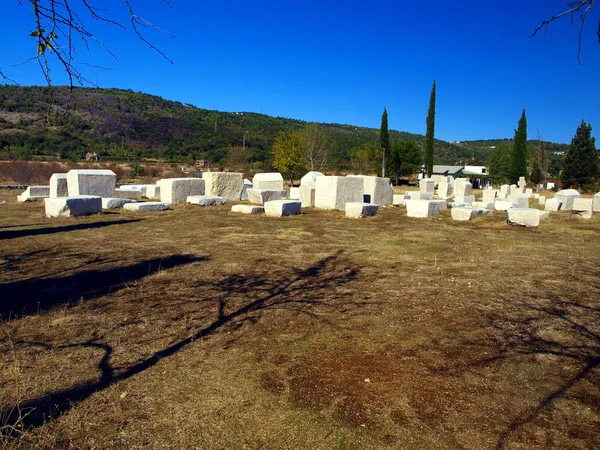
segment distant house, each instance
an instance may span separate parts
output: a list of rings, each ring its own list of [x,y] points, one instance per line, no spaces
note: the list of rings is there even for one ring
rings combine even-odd
[[[454,166],[438,165],[434,165],[433,168],[432,175],[447,176],[451,176],[455,178],[463,174],[464,166]]]
[[[101,159],[99,155],[95,152],[92,153],[88,152],[87,152],[85,156],[85,160],[88,161],[98,161]]]
[[[488,171],[487,167],[483,166],[464,166],[463,172],[464,174],[481,175],[488,175]]]
[[[443,178],[450,176],[454,178],[463,177],[469,179],[473,186],[473,188],[480,189],[486,188],[487,186],[491,185],[491,178],[489,178],[487,167],[483,166],[456,166],[434,165],[433,168],[432,176],[438,183]]]

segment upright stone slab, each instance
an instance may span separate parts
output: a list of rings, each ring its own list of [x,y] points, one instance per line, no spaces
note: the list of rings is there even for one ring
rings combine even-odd
[[[44,199],[49,197],[50,191],[50,186],[28,186],[24,192],[17,196],[17,201],[21,202],[40,201]]]
[[[575,198],[573,202],[572,214],[578,218],[591,219],[593,215],[593,200],[595,199],[589,198]]]
[[[299,187],[290,187],[289,195],[289,199],[292,200],[299,200],[300,196],[299,191]]]
[[[378,209],[378,205],[369,203],[359,202],[350,202],[346,204],[345,209],[345,213],[346,217],[353,218],[360,218],[373,216],[377,213]]]
[[[511,188],[510,186],[505,184],[506,185],[501,185],[500,191],[497,196],[499,198],[506,199],[512,192],[511,193]]]
[[[64,197],[68,196],[68,190],[67,173],[54,173],[50,178],[50,189],[49,196],[52,198],[60,197]]]
[[[98,196],[83,195],[81,196],[76,196],[49,198],[45,198],[45,213],[48,218],[61,216],[70,217],[84,216],[103,212],[102,211],[102,198]]]
[[[557,199],[556,197],[548,199],[545,202],[544,209],[547,211],[558,211],[560,210],[562,206],[562,202]]]
[[[491,189],[485,189],[487,190],[483,190],[482,199],[483,202],[488,202],[492,203],[495,202],[498,192],[497,190]]]
[[[518,207],[521,208],[529,208],[529,196],[525,194],[511,194],[513,195],[509,196],[508,200],[519,205]]]
[[[284,199],[287,197],[287,191],[283,190],[256,189],[255,189],[247,189],[248,196],[248,200],[252,203],[259,204],[263,204],[269,201]]]
[[[532,208],[512,208],[507,210],[507,223],[511,225],[523,226],[524,227],[534,228],[539,227],[540,219],[540,210]]]
[[[410,217],[421,218],[425,218],[439,215],[440,212],[444,209],[446,205],[446,201],[442,200],[414,200],[406,200],[405,203],[407,210],[407,216]]]
[[[384,206],[391,205],[393,200],[393,188],[389,178],[385,178],[373,176],[361,176],[364,183],[364,191],[363,198],[366,203],[376,204],[380,206]]]
[[[531,188],[526,188],[525,190],[525,194],[531,197],[535,194],[533,194],[533,189]]]
[[[205,194],[208,196],[214,196],[223,197],[230,201],[237,201],[241,200],[242,193],[244,186],[244,179],[242,173],[224,172],[204,172],[201,177],[205,182]]]
[[[567,189],[556,192],[554,197],[562,203],[561,210],[573,210],[573,205],[574,199],[581,197],[578,191],[574,189]]]
[[[401,194],[394,194],[393,197],[393,205],[395,206],[399,206],[404,205],[405,199],[405,195]]]
[[[593,211],[595,212],[599,212],[600,210],[600,192],[599,192],[595,194],[593,198]]]
[[[519,176],[518,187],[521,193],[525,193],[526,185],[526,181],[525,177],[521,176],[520,178]]]
[[[292,200],[274,200],[272,201],[268,201],[264,203],[264,211],[267,216],[278,217],[295,215],[299,215],[301,212],[301,202]]]
[[[467,179],[463,178],[459,178],[455,180],[454,189],[455,187],[455,197],[464,197],[471,196],[472,189],[472,185]]]
[[[205,191],[205,180],[198,178],[169,178],[160,180],[160,198],[161,202],[166,203],[170,205],[174,205],[186,202],[188,196],[204,195]]]
[[[362,202],[364,193],[364,182],[358,177],[322,176],[324,177],[317,177],[315,183],[315,207],[323,209],[345,211],[345,204],[349,202]]]
[[[300,185],[299,190],[299,199],[302,203],[302,207],[315,207],[315,196],[316,182],[313,180],[306,180]]]
[[[246,179],[244,179],[242,192],[241,196],[241,200],[248,200],[248,197],[247,190],[253,188],[253,186],[252,182]]]
[[[116,198],[130,199],[137,200],[141,200],[143,197],[143,192],[141,188],[128,188],[126,189],[116,188],[113,197]]]
[[[254,189],[279,190],[280,191],[284,189],[284,182],[281,173],[259,173],[254,176],[252,181]]]
[[[68,193],[69,197],[86,195],[97,196],[107,198],[113,198],[116,184],[116,174],[110,170],[82,169],[72,169],[67,174]]]
[[[160,199],[160,187],[157,183],[153,185],[148,185],[146,189],[146,194],[147,198],[152,199]]]
[[[452,197],[454,192],[453,184],[448,181],[444,178],[442,178],[438,185],[438,187],[437,194],[439,199],[443,199],[445,200]]]
[[[541,194],[538,198],[538,202],[540,206],[545,206],[546,201],[546,197],[542,195]]]
[[[427,192],[433,194],[435,189],[435,180],[432,178],[424,178],[419,181],[419,187],[421,192]]]
[[[238,205],[234,205],[231,210],[232,212],[246,214],[260,214],[264,213],[264,207],[262,206],[244,204],[240,204]]]

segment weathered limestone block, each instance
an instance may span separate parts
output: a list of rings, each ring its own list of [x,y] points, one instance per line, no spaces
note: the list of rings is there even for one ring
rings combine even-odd
[[[294,215],[299,215],[301,212],[301,207],[302,205],[300,201],[290,200],[272,200],[264,203],[264,211],[267,216],[278,217]]]
[[[518,204],[513,202],[509,200],[496,200],[494,204],[494,206],[495,210],[500,211],[505,211],[514,208],[518,208],[519,206]]]
[[[44,200],[45,204],[45,213],[48,218],[61,216],[70,217],[84,216],[103,212],[102,211],[102,198],[98,196],[84,195],[80,196],[75,196],[51,198],[47,198]]]
[[[326,176],[322,173],[317,171],[308,171],[301,179],[301,184],[302,184],[306,181],[315,181],[316,177]]]
[[[579,192],[574,189],[567,189],[556,192],[554,198],[562,202],[561,210],[573,210],[573,202],[575,198],[579,198],[580,196]]]
[[[532,188],[528,188],[526,189],[525,190],[525,194],[531,197],[531,196],[535,195],[533,194],[533,190]]]
[[[241,196],[241,200],[248,200],[248,197],[247,190],[253,188],[253,183],[246,179],[244,179],[244,182],[242,191]]]
[[[389,178],[385,178],[373,176],[361,176],[364,183],[363,187],[364,191],[363,198],[364,202],[369,203],[376,204],[380,206],[384,206],[391,205],[393,200],[393,188]]]
[[[264,207],[262,206],[243,204],[239,204],[241,205],[233,205],[231,211],[234,212],[246,214],[259,214],[264,213]]]
[[[547,211],[558,211],[560,210],[562,206],[562,202],[555,197],[553,198],[547,199],[545,202],[545,208],[543,208]]]
[[[442,180],[438,185],[437,195],[439,199],[443,199],[445,200],[452,197],[454,190],[452,184],[449,183],[444,180]]]
[[[68,193],[69,197],[86,195],[97,196],[107,198],[113,198],[116,184],[116,174],[110,170],[82,169],[74,169],[67,172]]]
[[[528,227],[532,228],[539,227],[540,219],[540,212],[538,209],[530,208],[512,208],[507,210],[507,224]]]
[[[593,198],[593,211],[600,211],[600,192],[599,192],[595,194]]]
[[[510,186],[505,184],[506,185],[501,185],[500,191],[498,197],[505,198],[507,198],[512,192],[511,193],[511,188]]]
[[[294,200],[299,200],[300,196],[299,189],[299,187],[290,187],[289,198],[289,199]]]
[[[364,183],[362,179],[358,177],[322,176],[324,177],[316,177],[315,184],[315,208],[345,211],[345,204],[349,202],[362,202],[364,193]]]
[[[510,185],[511,191],[511,195],[514,194],[522,193],[522,192],[515,183]]]
[[[394,194],[393,196],[393,200],[392,204],[395,206],[399,206],[404,205],[405,199],[405,195],[401,194]]]
[[[201,206],[208,206],[221,205],[225,204],[227,199],[225,197],[217,196],[187,196],[187,203],[193,204]]]
[[[472,185],[467,179],[463,178],[459,178],[455,180],[454,188],[455,190],[455,197],[464,197],[471,196],[472,189]]]
[[[414,191],[407,191],[405,194],[405,199],[416,200],[433,200],[433,194],[428,192]]]
[[[483,210],[487,209],[488,210],[493,210],[495,207],[495,201],[489,202],[484,201],[480,202],[475,201],[471,205],[473,209]]]
[[[460,196],[456,195],[454,199],[454,203],[459,204],[464,204],[469,205],[475,202],[475,197],[474,195]]]
[[[247,189],[248,196],[248,200],[252,203],[260,204],[264,204],[265,202],[282,199],[286,199],[287,195],[287,191],[283,190],[256,189],[255,189]]]
[[[302,207],[315,207],[315,191],[316,185],[315,181],[308,180],[301,183],[299,190],[299,199],[302,203]]]
[[[205,191],[205,180],[198,178],[169,178],[160,180],[160,199],[162,203],[173,204],[185,203],[188,196],[204,195]]]
[[[442,200],[415,200],[411,199],[405,201],[407,212],[408,217],[424,218],[428,217],[437,216],[443,210],[446,205],[446,201]]]
[[[113,198],[119,198],[139,200],[143,199],[143,191],[138,188],[134,189],[128,188],[130,189],[125,189],[117,188],[114,192]]]
[[[201,177],[205,182],[205,194],[208,196],[214,196],[223,197],[230,201],[237,201],[241,200],[242,193],[244,186],[244,179],[242,173],[224,172],[204,172]]]
[[[483,210],[479,209],[464,207],[455,207],[451,209],[451,215],[453,220],[460,221],[465,221],[472,220],[482,215]]]
[[[17,196],[17,201],[21,202],[36,201],[40,201],[44,199],[49,197],[50,191],[50,186],[28,186],[24,192]]]
[[[431,178],[424,178],[419,181],[419,187],[421,192],[427,192],[433,194],[435,189],[435,179]]]
[[[519,205],[518,207],[521,208],[529,208],[529,198],[530,197],[525,194],[511,194],[513,195],[509,196],[508,200]]]
[[[281,173],[259,173],[254,176],[252,181],[254,190],[255,189],[276,190],[280,191],[284,189],[284,182]]]
[[[369,203],[359,202],[347,202],[345,208],[345,213],[346,217],[353,218],[359,218],[373,216],[377,213],[378,209],[378,205]]]
[[[147,197],[147,189],[149,185],[135,184],[123,184],[116,188],[122,191],[128,191],[130,190],[137,191],[141,192],[141,196],[143,197]]]
[[[139,203],[128,203],[123,205],[124,210],[141,212],[160,211],[169,210],[169,205],[165,202],[141,202]]]
[[[102,209],[118,209],[122,208],[124,204],[130,203],[134,203],[137,201],[136,200],[124,198],[102,198]]]
[[[593,198],[575,198],[573,202],[572,214],[578,218],[591,219],[593,214]]]
[[[542,195],[541,194],[538,198],[539,205],[541,206],[545,206],[546,201],[546,197]]]
[[[146,189],[146,197],[150,199],[160,199],[160,187],[159,183],[154,185],[148,185]]]
[[[68,196],[68,190],[67,173],[54,173],[50,178],[50,191],[49,196],[53,198],[60,197],[64,197]]]
[[[498,192],[497,190],[491,189],[485,189],[487,190],[483,190],[482,199],[483,202],[487,202],[491,203],[495,202]]]

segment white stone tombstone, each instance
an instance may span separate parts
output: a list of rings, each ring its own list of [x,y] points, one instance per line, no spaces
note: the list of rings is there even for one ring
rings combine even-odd
[[[532,188],[528,188],[526,189],[525,190],[525,194],[531,197],[531,196],[535,195],[533,194],[533,190]]]
[[[141,200],[143,197],[143,193],[142,189],[138,188],[133,188],[123,189],[119,187],[114,190],[113,198],[119,198],[130,199]]]
[[[483,190],[482,199],[483,202],[495,202],[498,191],[493,189],[485,189],[487,190]]]
[[[438,187],[437,194],[439,199],[447,199],[452,197],[454,192],[453,186],[444,179],[443,179],[439,182]]]
[[[154,184],[156,185],[148,185],[146,189],[146,194],[147,198],[152,199],[160,199],[160,188],[159,184]]]
[[[518,204],[513,202],[509,200],[496,200],[494,204],[494,206],[495,210],[500,211],[505,211],[509,209],[516,208],[519,206]]]
[[[521,193],[525,193],[526,185],[526,181],[525,177],[521,176],[520,178],[519,176],[518,187]]]
[[[259,173],[254,176],[252,182],[254,190],[255,189],[279,190],[280,191],[284,189],[284,181],[281,173]]]
[[[139,203],[128,203],[123,205],[124,210],[140,212],[165,211],[169,209],[169,205],[164,202],[141,202]]]
[[[187,203],[202,206],[207,206],[224,205],[227,200],[225,197],[217,196],[187,196]]]
[[[205,195],[223,197],[230,201],[237,201],[241,200],[242,193],[244,186],[244,179],[242,173],[224,172],[204,172],[201,177],[205,182]]]
[[[247,190],[253,188],[253,186],[252,182],[246,179],[244,179],[243,189],[241,195],[241,200],[248,200],[248,197]]]
[[[259,214],[264,213],[264,207],[262,206],[244,204],[241,204],[237,205],[233,205],[231,211],[234,212],[245,214]]]
[[[424,178],[419,181],[419,187],[421,192],[427,192],[433,194],[435,189],[435,179],[431,178]]]
[[[561,210],[572,210],[573,206],[573,202],[575,198],[579,198],[580,196],[579,192],[574,189],[567,189],[556,192],[554,197],[562,203]]]
[[[455,180],[455,186],[454,184],[455,192],[455,197],[464,197],[471,196],[472,189],[472,185],[467,179],[463,178],[459,178]]]
[[[407,209],[407,217],[424,218],[436,216],[446,207],[446,201],[442,200],[414,200],[412,199],[404,201]]]
[[[364,182],[358,177],[322,176],[324,177],[316,177],[315,183],[315,207],[323,209],[345,211],[345,204],[349,202],[362,202],[364,193]]]
[[[68,196],[68,190],[67,173],[54,173],[50,178],[50,189],[49,196],[53,198],[60,197],[64,197]]]
[[[457,207],[451,209],[451,216],[453,220],[460,221],[467,221],[472,220],[476,218],[485,214],[491,214],[492,210],[483,209],[479,209],[464,207]]]
[[[306,180],[300,185],[299,192],[299,199],[302,203],[302,207],[315,207],[315,194],[316,182],[312,180]]]
[[[102,209],[118,209],[122,208],[124,204],[130,203],[134,203],[137,201],[136,200],[124,198],[102,198]]]
[[[116,184],[116,174],[110,170],[82,169],[72,169],[67,174],[68,193],[69,197],[86,195],[97,196],[107,198],[113,198]]]
[[[376,204],[360,202],[347,202],[345,208],[345,213],[346,217],[353,218],[360,218],[373,216],[377,213],[378,209],[378,205]]]
[[[525,194],[511,194],[513,195],[509,196],[508,201],[511,201],[519,205],[518,207],[521,208],[529,208],[529,196]]]
[[[50,186],[28,186],[24,192],[17,196],[17,201],[21,202],[25,202],[40,201],[44,199],[49,197],[50,191]]]
[[[299,187],[290,187],[289,195],[289,199],[292,200],[299,200],[300,196],[299,191]]]
[[[593,198],[593,211],[597,212],[600,211],[600,192],[599,192],[595,194]]]
[[[170,205],[174,205],[186,202],[188,196],[204,195],[205,191],[205,180],[198,178],[168,178],[160,180],[160,199],[162,203],[166,203]]]
[[[414,191],[406,191],[405,193],[405,197],[406,199],[415,200],[433,200],[433,194],[428,192]]]
[[[315,181],[316,177],[326,176],[322,173],[317,171],[308,171],[301,179],[301,184],[305,182],[306,181]]]
[[[472,209],[483,210],[487,210],[487,209],[491,210],[495,208],[495,202],[487,202],[481,201],[483,202],[478,202],[476,201],[471,204]]]
[[[80,196],[76,196],[49,198],[45,198],[45,213],[48,218],[61,216],[70,217],[84,216],[103,212],[102,211],[102,198],[98,196],[84,195]]]
[[[364,183],[363,190],[364,188],[364,202],[369,203],[376,204],[380,206],[384,206],[391,205],[393,200],[393,188],[389,178],[385,178],[373,176],[361,176]]]
[[[505,184],[506,185],[501,185],[500,191],[500,195],[497,197],[506,198],[513,192],[511,192],[511,188],[510,186]]]
[[[297,215],[301,214],[301,202],[293,200],[272,200],[264,203],[264,211],[267,216],[278,217]]]
[[[539,227],[540,219],[540,212],[538,209],[530,208],[512,208],[507,210],[507,223],[511,225],[523,226],[524,227],[534,228]]]
[[[454,199],[454,204],[459,205],[470,205],[475,202],[475,197],[474,195],[460,196],[456,195]]]
[[[545,206],[546,201],[546,197],[542,195],[541,194],[538,198],[538,202],[540,206]]]
[[[547,199],[545,202],[544,209],[547,211],[558,211],[560,210],[562,206],[562,202],[555,197],[553,198]]]
[[[575,198],[573,201],[572,214],[579,218],[591,219],[593,215],[593,204],[594,198]]]
[[[286,199],[287,195],[287,191],[283,190],[257,189],[247,189],[248,199],[251,203],[259,204],[263,204],[266,202],[275,200]]]
[[[401,194],[394,194],[393,197],[393,203],[391,203],[395,206],[399,206],[404,205],[405,199],[405,195]]]

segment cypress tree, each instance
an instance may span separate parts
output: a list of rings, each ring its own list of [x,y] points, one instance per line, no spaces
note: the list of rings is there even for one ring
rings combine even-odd
[[[385,106],[384,109],[381,120],[380,136],[380,140],[382,152],[382,170],[381,168],[382,177],[385,177],[386,156],[389,152],[389,142],[388,119],[388,115]]]
[[[522,115],[518,123],[518,127],[515,132],[511,170],[511,183],[516,184],[521,176],[528,176],[527,139],[527,124],[525,110],[523,110]]]
[[[434,137],[435,115],[436,89],[436,81],[434,80],[430,96],[430,100],[428,114],[426,120],[425,156],[425,165],[427,177],[431,176],[433,171],[434,155]]]
[[[600,174],[598,151],[595,146],[595,138],[591,138],[591,125],[582,120],[573,138],[565,159],[565,164],[563,172],[561,174],[561,179],[565,187],[576,185],[580,187],[586,184],[593,184]]]

